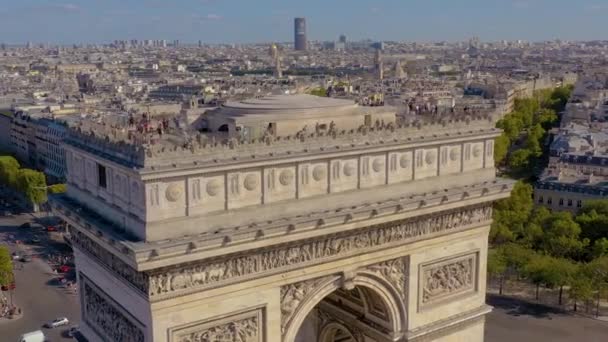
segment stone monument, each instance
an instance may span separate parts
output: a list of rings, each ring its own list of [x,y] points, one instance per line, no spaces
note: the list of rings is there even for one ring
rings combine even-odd
[[[207,116],[209,133],[174,135],[166,133],[153,144],[131,133],[111,138],[94,131],[72,130],[65,142],[68,177],[68,193],[51,198],[54,212],[67,221],[75,253],[82,315],[81,331],[89,341],[253,342],[336,341],[483,341],[484,317],[490,310],[485,301],[487,242],[492,216],[492,202],[509,196],[513,182],[496,178],[493,157],[494,139],[500,134],[489,117],[458,114],[427,120],[421,117],[406,123],[387,107],[360,107],[349,101],[301,95],[282,95],[226,104]]]

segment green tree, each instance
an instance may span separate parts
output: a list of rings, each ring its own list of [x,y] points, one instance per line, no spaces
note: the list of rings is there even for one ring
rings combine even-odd
[[[493,249],[488,251],[488,258],[487,262],[488,274],[492,277],[498,277],[499,281],[499,294],[502,295],[503,293],[503,287],[505,276],[506,271],[508,265],[502,249]]]
[[[544,108],[540,110],[536,116],[535,121],[536,124],[540,124],[543,128],[548,129],[554,125],[558,120],[558,117],[554,109]]]
[[[548,262],[548,267],[545,271],[545,283],[549,288],[559,287],[559,305],[562,305],[563,299],[563,294],[564,286],[570,285],[578,270],[578,266],[570,260],[562,258],[551,258]]]
[[[66,184],[55,184],[48,187],[48,193],[52,194],[56,194],[65,193],[67,190]]]
[[[309,91],[308,94],[321,97],[327,97],[327,90],[323,87],[318,87],[320,88],[316,88]]]
[[[550,263],[547,256],[534,254],[530,259],[523,267],[523,273],[530,281],[536,285],[535,298],[539,301],[539,296],[540,286],[548,282]]]
[[[47,199],[46,190],[46,179],[44,173],[29,169],[20,169],[17,176],[17,186],[20,191],[24,193],[25,196],[31,203],[38,204],[44,203]]]
[[[608,255],[608,239],[603,237],[601,239],[595,240],[591,249],[591,258],[594,259],[602,257]]]
[[[591,201],[586,201],[576,218],[576,222],[580,225],[582,231],[581,236],[589,239],[593,241],[600,239],[604,237],[608,238],[608,200],[593,200]]]
[[[497,127],[503,129],[504,133],[506,134],[510,141],[516,141],[524,127],[523,122],[518,118],[514,117],[509,114],[502,119],[497,122]]]
[[[578,273],[573,279],[570,288],[569,293],[570,297],[574,302],[574,306],[573,308],[576,313],[577,310],[577,303],[582,302],[589,301],[593,296],[593,290],[594,292],[592,281],[584,274]]]
[[[0,156],[0,182],[14,188],[16,187],[16,182],[17,176],[20,166],[18,161],[14,158],[10,156]]]
[[[13,280],[13,270],[12,259],[8,247],[4,246],[0,246],[0,285],[6,285],[10,284]]]
[[[508,163],[511,168],[520,171],[526,169],[530,166],[530,159],[532,155],[531,151],[527,149],[519,149],[512,153],[509,158]]]
[[[542,225],[544,235],[539,247],[543,251],[555,257],[575,257],[579,255],[588,244],[588,240],[579,240],[581,228],[574,220],[569,212],[558,212],[552,214],[549,218],[545,219]]]
[[[511,142],[508,137],[505,133],[503,133],[495,140],[494,153],[494,158],[495,162],[497,165],[499,164],[506,158]]]
[[[494,219],[490,235],[492,244],[500,244],[511,241],[515,241],[521,237],[526,228],[533,208],[532,191],[531,185],[519,181],[515,184],[513,189],[509,198],[496,202],[494,209]]]

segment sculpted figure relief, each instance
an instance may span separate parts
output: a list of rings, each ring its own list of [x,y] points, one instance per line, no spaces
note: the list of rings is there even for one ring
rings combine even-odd
[[[259,341],[259,323],[257,317],[252,317],[243,319],[216,326],[205,328],[199,331],[191,332],[182,335],[178,335],[177,341],[180,342],[255,342]]]
[[[491,219],[491,207],[480,207],[459,212],[455,212],[419,220],[407,220],[399,222],[391,222],[371,227],[366,231],[352,233],[348,235],[328,238],[296,246],[276,248],[254,255],[235,257],[213,263],[200,265],[187,269],[173,272],[150,275],[150,296],[155,296],[192,287],[205,285],[262,272],[267,272],[308,262],[329,258],[338,257],[383,245],[398,242],[417,237],[457,228]],[[174,280],[177,275],[181,276]]]
[[[407,265],[406,258],[398,258],[391,260],[385,261],[374,265],[368,266],[368,270],[380,275],[385,279],[391,283],[399,292],[400,296],[405,297],[406,288],[407,280],[407,271],[408,267]]]
[[[156,296],[195,287],[204,286],[225,281],[236,281],[240,278],[264,272],[278,272],[285,268],[307,263],[342,257],[387,245],[399,243],[422,236],[447,231],[490,220],[492,216],[492,206],[485,206],[440,214],[432,216],[385,223],[341,235],[308,242],[295,246],[278,247],[254,254],[245,256],[228,257],[222,260],[155,274],[136,271],[82,233],[76,230],[71,230],[72,241],[77,247],[94,257],[120,277],[126,280],[141,292],[150,296]]]
[[[84,318],[99,334],[107,336],[112,341],[137,342],[144,342],[144,337],[143,331],[129,320],[124,315],[102,296],[93,289],[90,285],[85,283],[83,287],[84,289]]]
[[[295,312],[300,305],[313,290],[317,288],[319,284],[331,278],[331,275],[326,277],[312,279],[293,284],[291,284],[281,287],[281,322],[282,332],[284,333],[288,323]]]
[[[461,292],[474,288],[475,276],[475,255],[471,255],[453,262],[441,263],[437,265],[431,265],[424,268],[422,277],[423,287],[422,302],[425,303]]]

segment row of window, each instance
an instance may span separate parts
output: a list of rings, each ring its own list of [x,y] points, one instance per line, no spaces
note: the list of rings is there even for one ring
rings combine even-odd
[[[572,207],[573,205],[573,200],[571,199],[567,199],[567,203],[566,201],[568,207]],[[539,204],[544,204],[544,198],[545,197],[541,196],[537,199]],[[577,209],[582,207],[582,200],[577,200],[576,205]],[[553,201],[552,197],[548,197],[546,203],[546,204],[551,205],[552,205]],[[564,198],[559,198],[559,203],[558,201],[559,206],[564,206],[565,200],[564,202]]]

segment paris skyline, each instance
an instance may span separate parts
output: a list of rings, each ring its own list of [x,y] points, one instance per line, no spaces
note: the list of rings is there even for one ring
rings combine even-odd
[[[170,3],[157,0],[68,0],[64,1],[24,0],[20,1],[0,0],[0,14],[4,18],[0,22],[0,40],[8,43],[41,42],[66,44],[73,43],[98,43],[121,39],[178,39],[185,42],[226,43],[249,43],[275,41],[292,41],[293,17],[307,17],[309,40],[336,40],[340,34],[346,34],[350,40],[365,39],[407,41],[462,41],[476,35],[485,41],[521,39],[535,41],[559,38],[565,40],[592,40],[603,39],[604,19],[608,11],[608,4],[598,0],[582,0],[574,3],[563,0],[520,0],[498,1],[467,0],[455,2],[441,0],[421,1],[380,0],[376,1],[352,0],[327,1],[311,0],[305,2],[270,0],[252,2],[243,0],[182,0],[177,3]]]

